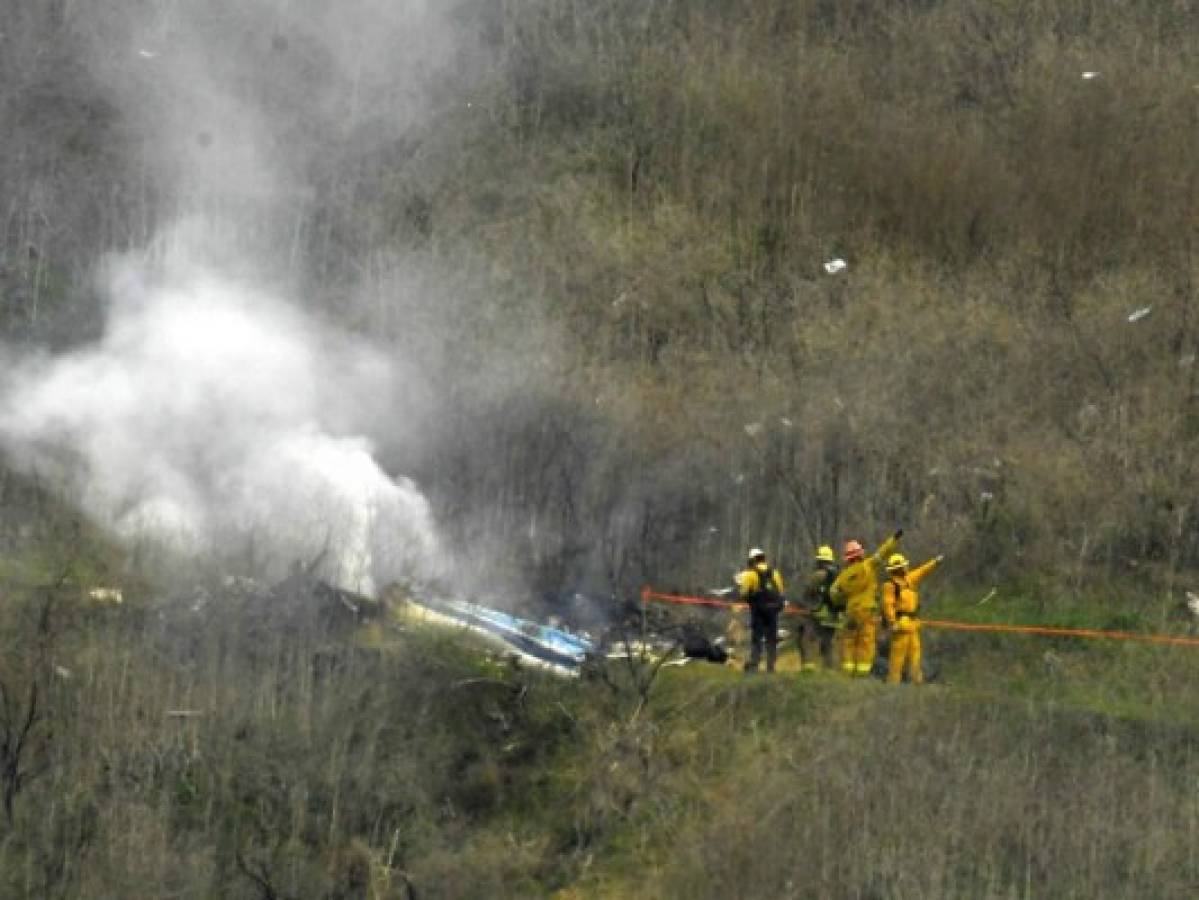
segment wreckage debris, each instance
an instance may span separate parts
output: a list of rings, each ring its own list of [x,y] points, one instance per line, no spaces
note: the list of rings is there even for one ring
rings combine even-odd
[[[564,629],[541,624],[474,603],[460,600],[432,599],[418,599],[409,597],[409,602],[421,608],[425,615],[430,614],[466,628],[490,640],[502,643],[508,651],[524,661],[567,674],[575,674],[585,661],[596,653],[595,643],[582,636],[572,634]]]
[[[99,604],[109,604],[118,605],[124,602],[123,592],[120,588],[108,587],[97,587],[87,590],[86,596],[89,601]]]

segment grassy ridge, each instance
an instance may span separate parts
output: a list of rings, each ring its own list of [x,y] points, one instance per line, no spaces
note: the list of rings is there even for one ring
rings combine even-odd
[[[38,685],[40,716],[21,763],[28,774],[0,828],[0,893],[15,896],[411,897],[555,896],[1106,896],[1130,893],[1185,897],[1199,875],[1194,839],[1199,828],[1199,726],[1190,689],[1199,673],[1199,655],[1187,650],[978,635],[927,635],[928,656],[942,683],[916,690],[825,675],[746,678],[727,668],[698,664],[657,674],[617,665],[605,675],[567,681],[489,661],[487,648],[463,634],[387,626],[352,635],[304,617],[263,618],[217,592],[199,614],[186,602],[92,609],[9,590],[2,608],[0,676],[19,724],[32,684]]]

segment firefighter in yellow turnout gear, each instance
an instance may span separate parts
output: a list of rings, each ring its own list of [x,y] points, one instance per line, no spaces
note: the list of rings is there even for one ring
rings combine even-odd
[[[776,666],[777,654],[779,615],[785,604],[783,581],[777,569],[773,569],[767,564],[765,552],[754,547],[748,554],[749,567],[738,576],[740,598],[749,605],[751,629],[751,651],[744,667],[745,672],[757,672],[764,644],[767,672],[773,672]]]
[[[836,563],[833,548],[824,544],[815,552],[814,565],[804,589],[802,615],[797,629],[802,671],[815,671],[822,662],[825,668],[833,669],[835,665],[834,643],[838,631],[842,626],[843,610],[832,603],[830,590],[840,570]]]
[[[888,580],[883,585],[882,597],[884,622],[891,632],[887,683],[900,684],[905,667],[912,684],[923,684],[922,649],[920,636],[918,584],[943,561],[944,557],[939,556],[909,571],[907,558],[896,552],[887,561]]]
[[[877,598],[878,582],[884,559],[896,551],[902,534],[901,530],[885,540],[873,555],[867,557],[861,544],[855,540],[848,541],[845,546],[844,556],[845,566],[832,585],[830,596],[833,603],[846,609],[846,619],[841,640],[841,669],[849,675],[868,676],[873,668],[877,650],[878,608]]]

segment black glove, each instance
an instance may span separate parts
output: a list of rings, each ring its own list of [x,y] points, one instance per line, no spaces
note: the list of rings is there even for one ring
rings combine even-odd
[[[896,541],[902,538],[904,532],[902,528],[895,531],[893,536]]]

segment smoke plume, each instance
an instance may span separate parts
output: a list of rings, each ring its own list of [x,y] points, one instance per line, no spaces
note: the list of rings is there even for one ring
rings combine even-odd
[[[297,563],[318,563],[321,574],[345,587],[369,591],[396,577],[431,575],[438,545],[428,504],[411,481],[386,474],[375,461],[370,436],[383,416],[393,437],[396,415],[412,415],[414,387],[400,365],[322,318],[303,312],[304,275],[294,262],[310,222],[313,173],[336,185],[339,161],[400,139],[430,113],[431,96],[471,70],[469,52],[442,5],[421,0],[220,0],[199,4],[115,0],[102,8],[72,10],[75,31],[88,37],[90,73],[118,111],[148,190],[146,246],[114,255],[99,265],[107,322],[100,338],[53,357],[18,355],[0,392],[0,448],[27,465],[53,469],[90,514],[130,542],[150,544],[254,574],[278,574]]]
[[[318,561],[323,575],[344,586],[365,592],[396,577],[428,574],[437,544],[428,504],[410,480],[389,478],[372,459],[370,441],[345,429],[364,399],[388,395],[394,386],[389,367],[371,348],[310,319],[262,289],[213,272],[176,250],[164,261],[125,257],[110,266],[107,283],[111,311],[101,340],[58,357],[20,362],[0,400],[0,434],[7,449],[32,463],[53,464],[78,483],[84,508],[130,542],[151,540],[183,553],[234,561],[257,573],[279,573],[288,565]]]

